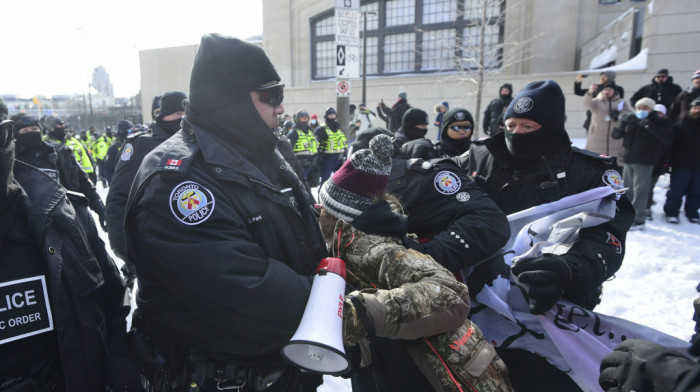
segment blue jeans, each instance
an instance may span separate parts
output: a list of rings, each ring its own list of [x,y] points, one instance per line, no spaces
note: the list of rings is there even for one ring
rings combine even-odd
[[[329,178],[333,172],[340,168],[344,161],[342,159],[342,154],[325,154],[322,160],[320,165],[321,177],[321,185]]]
[[[682,201],[683,196],[685,196],[685,215],[689,218],[699,218],[698,211],[700,207],[700,170],[673,168],[671,174],[670,188],[666,195],[666,201],[664,205],[664,211],[667,216],[678,216]]]

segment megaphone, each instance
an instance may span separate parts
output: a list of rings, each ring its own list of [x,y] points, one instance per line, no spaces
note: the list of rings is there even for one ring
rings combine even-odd
[[[296,332],[291,339],[281,350],[282,356],[290,362],[304,370],[311,372],[332,375],[339,375],[345,373],[351,365],[345,355],[343,343],[343,308],[346,272],[344,260],[329,257],[321,260],[317,268],[309,297],[302,320]]]

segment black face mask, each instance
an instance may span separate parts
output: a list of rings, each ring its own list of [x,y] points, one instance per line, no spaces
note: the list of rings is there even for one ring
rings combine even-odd
[[[512,157],[512,161],[516,167],[524,167],[533,166],[541,161],[541,157],[546,156],[557,150],[561,143],[563,138],[561,132],[552,131],[543,127],[533,132],[516,134],[508,130],[504,131],[506,146]]]
[[[27,132],[25,133],[21,133],[17,135],[16,140],[19,143],[29,148],[35,148],[39,147],[42,143],[42,136],[40,132]]]
[[[296,122],[297,128],[304,130],[308,130],[309,126],[308,120],[307,122]]]
[[[423,129],[415,127],[408,127],[405,129],[403,129],[404,135],[408,138],[406,139],[413,140],[423,138],[426,134],[427,133],[427,129]]]
[[[156,121],[157,125],[168,134],[173,135],[178,131],[181,129],[181,118],[174,120],[169,121],[165,121],[160,118],[159,117]]]
[[[58,128],[58,127],[51,131],[50,134],[51,138],[58,140],[64,140],[66,136],[65,128]]]
[[[338,122],[337,124],[337,119],[326,119],[326,125],[327,125],[333,129],[336,129]]]

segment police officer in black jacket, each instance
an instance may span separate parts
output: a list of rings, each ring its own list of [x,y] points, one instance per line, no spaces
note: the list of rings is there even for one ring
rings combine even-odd
[[[509,214],[601,186],[610,185],[618,189],[623,186],[614,159],[605,157],[572,147],[564,126],[564,95],[556,82],[550,80],[530,83],[512,101],[505,113],[506,130],[487,139],[475,141],[468,153],[457,159],[479,186],[484,189],[505,213]],[[522,283],[527,283],[532,313],[539,314],[551,308],[558,299],[564,298],[591,310],[599,302],[600,286],[620,268],[624,254],[625,236],[634,218],[634,209],[624,195],[617,203],[617,212],[614,220],[580,231],[580,239],[568,252],[560,256],[547,255],[520,263],[511,270]],[[572,380],[539,357],[524,350],[500,349],[499,353],[508,366],[515,390],[579,390]]]
[[[59,183],[50,179],[46,172],[14,159],[15,144],[12,140],[12,121],[7,120],[6,107],[0,98],[0,299],[0,391],[104,391],[108,386],[115,391],[140,391],[138,370],[128,359],[125,319],[130,307],[124,304],[124,285],[114,264],[107,254],[86,206],[89,202],[81,195],[66,191]]]
[[[89,200],[89,207],[98,215],[101,227],[106,230],[105,215],[105,207],[95,187],[78,164],[71,148],[60,144],[52,144],[42,140],[41,129],[38,119],[32,116],[21,113],[13,116],[14,124],[14,136],[17,142],[16,147],[16,159],[22,161],[42,170],[68,190],[81,193]]]
[[[125,226],[128,257],[137,267],[139,288],[133,335],[142,352],[148,347],[165,359],[163,366],[154,366],[153,355],[142,355],[144,369],[169,369],[146,373],[152,385],[165,385],[164,390],[212,391],[218,388],[235,388],[242,391],[314,391],[322,381],[322,377],[301,372],[281,359],[280,349],[292,337],[302,317],[311,288],[312,277],[320,260],[327,255],[326,246],[307,193],[297,176],[276,149],[277,116],[283,113],[283,83],[261,47],[230,37],[210,33],[202,38],[192,70],[188,103],[182,129],[146,156],[136,176],[128,199]]]
[[[150,133],[140,131],[128,135],[121,149],[114,173],[111,179],[109,190],[106,201],[106,216],[110,245],[115,254],[126,262],[122,268],[128,286],[132,288],[135,277],[135,269],[127,257],[124,230],[124,214],[130,188],[140,165],[146,155],[155,148],[178,131],[181,127],[181,118],[185,115],[183,102],[187,97],[184,92],[172,90],[162,94],[159,106],[160,110],[155,120],[150,126]]]

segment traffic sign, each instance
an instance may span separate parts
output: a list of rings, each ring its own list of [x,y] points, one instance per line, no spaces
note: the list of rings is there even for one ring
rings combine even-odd
[[[336,79],[360,79],[360,50],[358,46],[337,45],[336,60]]]
[[[350,94],[350,82],[345,80],[344,80],[337,81],[336,95],[339,96],[349,96]]]

